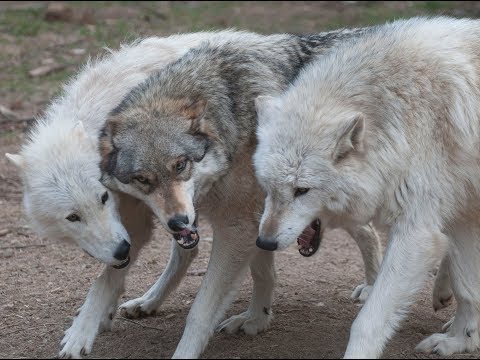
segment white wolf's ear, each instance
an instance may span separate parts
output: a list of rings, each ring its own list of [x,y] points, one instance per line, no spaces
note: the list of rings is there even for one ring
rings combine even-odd
[[[82,121],[78,121],[75,125],[73,130],[74,134],[75,135],[82,138],[85,137],[87,137],[87,133],[85,129],[84,125]]]
[[[359,114],[354,116],[345,129],[339,139],[333,154],[333,158],[335,162],[337,162],[343,159],[353,152],[360,153],[364,152],[365,120],[363,114]]]
[[[266,95],[259,95],[255,100],[255,107],[259,124],[264,122],[269,118],[268,114],[272,112],[273,110],[277,108],[277,99],[272,96]]]
[[[8,160],[16,166],[21,169],[23,169],[24,165],[24,160],[23,156],[18,154],[14,154],[6,153],[5,155]]]

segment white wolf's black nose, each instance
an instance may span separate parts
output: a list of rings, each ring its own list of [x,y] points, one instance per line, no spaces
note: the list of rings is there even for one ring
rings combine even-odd
[[[129,252],[130,248],[130,244],[125,240],[124,239],[120,245],[119,245],[115,251],[114,255],[113,255],[115,259],[122,261],[126,259],[127,259]]]
[[[269,238],[264,238],[258,237],[256,241],[256,246],[264,250],[270,251],[274,251],[277,249],[278,245],[279,244],[275,241]]]
[[[188,217],[189,216],[176,214],[176,215],[169,220],[167,224],[172,231],[179,232],[184,229],[186,228],[189,223],[189,221]]]

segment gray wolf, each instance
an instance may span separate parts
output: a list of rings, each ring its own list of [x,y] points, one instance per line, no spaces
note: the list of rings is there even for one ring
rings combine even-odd
[[[162,38],[153,37],[124,46],[120,49],[87,64],[65,87],[62,95],[53,102],[33,130],[18,155],[8,154],[9,159],[18,167],[24,186],[24,208],[34,230],[43,236],[56,239],[73,241],[81,248],[107,265],[102,273],[94,282],[83,304],[63,338],[60,357],[78,357],[90,353],[97,334],[110,328],[117,306],[118,299],[124,288],[124,280],[129,268],[115,269],[111,266],[124,266],[136,260],[140,247],[150,239],[153,227],[152,212],[143,203],[130,196],[110,191],[99,182],[101,174],[98,164],[101,160],[98,150],[98,135],[109,114],[122,100],[126,94],[150,75],[184,55],[189,50],[207,40],[215,45],[233,41],[248,48],[250,43],[265,39],[266,43],[271,38],[245,32],[221,31],[178,35]],[[198,249],[186,250],[179,246],[176,241],[172,241],[172,251],[167,267],[153,288],[142,297],[124,305],[123,310],[130,316],[139,316],[158,308],[183,277],[196,254]],[[377,249],[372,252],[366,284],[360,285],[355,296],[361,300],[365,297],[374,280],[378,266]],[[114,259],[115,252],[123,244],[124,257],[126,253],[124,239],[131,247],[126,260]],[[244,324],[245,315],[238,317],[228,330]],[[337,35],[326,33],[323,38],[328,46],[329,38]],[[360,244],[369,243],[360,235],[356,237]]]
[[[246,312],[221,324],[219,328],[232,332],[240,329],[252,335],[267,329],[271,319],[272,294],[275,274],[272,253],[255,248],[259,215],[263,209],[264,196],[255,179],[251,158],[255,147],[256,114],[254,104],[255,97],[262,94],[276,94],[284,90],[295,77],[300,69],[314,57],[340,41],[361,31],[339,31],[306,37],[290,35],[276,35],[256,38],[248,43],[231,42],[222,44],[206,43],[190,51],[175,63],[170,64],[132,91],[111,114],[100,136],[102,183],[113,190],[131,195],[147,204],[164,227],[175,236],[180,246],[189,248],[195,245],[199,237],[195,226],[198,213],[202,213],[212,225],[214,232],[213,248],[208,269],[187,320],[186,328],[175,353],[174,358],[192,358],[200,355],[229,304],[237,285],[249,266],[255,283],[252,302]],[[370,281],[374,280],[380,258],[378,237],[373,229],[365,223],[345,228],[357,239],[364,250]],[[146,295],[123,306],[126,315],[149,314],[157,309],[159,292],[155,284]],[[312,225],[312,234],[303,234],[318,239],[314,245],[304,238],[300,243],[302,252],[305,256],[316,250],[321,229],[318,223]],[[366,289],[362,287],[353,295],[360,296]]]
[[[431,268],[443,258],[440,283],[451,281],[451,289],[457,302],[456,317],[447,325],[445,334],[435,334],[420,343],[416,350],[444,355],[478,350],[480,343],[480,81],[480,20],[442,18],[420,18],[398,21],[371,29],[354,41],[347,41],[333,49],[306,68],[291,87],[279,97],[259,97],[256,101],[259,116],[258,147],[254,157],[256,174],[267,196],[259,231],[259,245],[265,248],[285,249],[311,221],[320,218],[325,224],[338,223],[364,224],[370,221],[388,234],[388,245],[383,263],[371,293],[352,326],[345,358],[375,358],[380,356],[388,340],[395,332]]]

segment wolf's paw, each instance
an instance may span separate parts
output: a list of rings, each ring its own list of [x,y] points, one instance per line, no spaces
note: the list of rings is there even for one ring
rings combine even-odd
[[[157,307],[155,303],[143,297],[142,297],[128,301],[120,306],[119,308],[121,315],[127,318],[133,319],[137,318],[141,318],[156,315]]]
[[[357,286],[353,292],[352,293],[351,298],[355,301],[364,304],[372,290],[373,286],[365,284],[360,284],[362,285]]]
[[[65,331],[65,335],[61,343],[62,348],[59,354],[59,358],[67,358],[80,359],[84,356],[88,355],[91,351],[99,329],[99,321],[93,317],[86,316],[82,317],[80,312],[80,316],[76,317],[71,327]]]
[[[229,334],[233,334],[242,331],[246,334],[253,336],[265,331],[269,328],[271,321],[273,317],[271,310],[265,308],[263,312],[252,314],[249,310],[239,315],[234,316],[224,321],[217,327],[216,331],[219,332],[224,331]]]
[[[446,356],[458,353],[464,353],[473,352],[480,348],[480,339],[478,329],[465,327],[462,333],[454,334],[452,330],[453,328],[452,324],[447,323],[447,327],[449,330],[444,334],[435,334],[422,341],[416,348],[415,351],[426,353],[434,353],[442,356]]]

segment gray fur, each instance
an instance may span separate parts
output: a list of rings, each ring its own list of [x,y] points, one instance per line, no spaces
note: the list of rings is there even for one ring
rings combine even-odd
[[[254,100],[258,95],[279,94],[294,80],[301,68],[342,40],[356,36],[364,30],[340,31],[309,36],[282,35],[258,36],[246,44],[228,43],[221,46],[205,43],[151,77],[131,92],[112,113],[101,135],[102,181],[108,187],[138,197],[147,203],[166,229],[169,217],[179,213],[187,215],[190,227],[200,211],[211,222],[214,232],[214,246],[208,270],[188,318],[185,331],[174,357],[198,357],[230,302],[232,294],[250,262],[255,284],[252,304],[247,312],[224,323],[219,327],[228,331],[243,329],[246,333],[255,334],[268,328],[271,317],[271,307],[274,276],[273,256],[255,247],[259,221],[258,216],[263,209],[264,195],[258,185],[253,172],[252,157],[255,145],[256,114]],[[372,245],[373,252],[372,259],[380,259],[378,238],[374,232],[354,227],[349,229],[353,235],[362,233]],[[175,165],[182,159],[188,159],[188,165],[181,174],[175,174]],[[368,281],[369,286],[374,282],[378,261],[373,261],[374,270]],[[148,184],[138,181],[140,176],[148,180]]]

